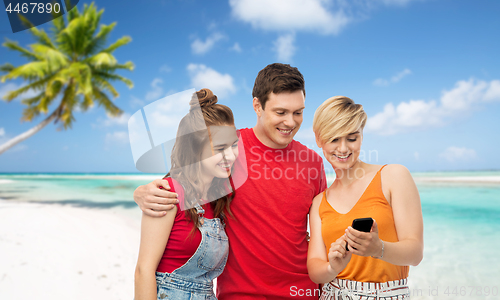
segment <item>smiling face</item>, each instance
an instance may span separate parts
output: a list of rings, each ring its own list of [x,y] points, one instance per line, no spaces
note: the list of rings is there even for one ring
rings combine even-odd
[[[265,145],[271,148],[278,149],[284,148],[292,141],[294,136],[299,129],[303,120],[303,111],[305,107],[305,100],[304,93],[300,90],[293,92],[283,92],[278,94],[270,93],[264,109],[262,107],[258,98],[254,98],[253,102],[253,106],[258,118],[254,131],[258,139]]]
[[[363,135],[361,130],[358,130],[340,138],[335,138],[321,145],[323,152],[324,157],[325,157],[335,170],[344,170],[352,168],[355,165],[359,158],[361,147]]]
[[[238,155],[238,137],[234,126],[210,126],[209,128],[211,140],[206,143],[202,153],[201,170],[203,179],[206,183],[210,182],[214,177],[221,178],[228,178],[231,173],[231,169]]]

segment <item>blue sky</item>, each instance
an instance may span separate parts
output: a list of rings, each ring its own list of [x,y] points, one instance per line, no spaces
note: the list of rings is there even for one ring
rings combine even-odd
[[[219,102],[232,108],[239,128],[254,126],[256,118],[252,108],[251,92],[256,73],[269,63],[282,62],[298,67],[306,79],[306,106],[304,121],[296,139],[316,150],[312,132],[312,117],[318,105],[331,96],[344,95],[363,105],[369,117],[364,136],[365,161],[378,164],[401,163],[412,171],[500,169],[500,161],[496,156],[500,141],[498,118],[500,114],[500,41],[498,34],[500,27],[500,2],[495,0],[474,1],[458,0],[265,0],[196,1],[192,0],[152,1],[99,1],[95,5],[106,10],[101,21],[106,24],[118,22],[109,41],[114,41],[124,35],[132,36],[133,42],[114,53],[120,62],[133,61],[136,67],[134,71],[120,73],[135,82],[133,90],[117,82],[119,94],[116,104],[126,112],[121,119],[109,119],[101,108],[95,107],[85,113],[75,112],[76,121],[71,130],[59,131],[51,124],[32,137],[0,156],[0,172],[136,172],[128,140],[127,123],[129,117],[142,107],[169,94],[195,88],[210,87],[219,97]],[[10,103],[0,100],[0,144],[41,122],[42,116],[31,123],[20,123],[23,106],[18,99]],[[11,34],[6,13],[0,13],[0,35],[26,46],[33,42],[28,31]],[[7,62],[18,65],[26,62],[16,53],[0,46],[0,65]],[[21,85],[22,81],[0,82],[0,96]],[[40,28],[51,27],[49,22]]]

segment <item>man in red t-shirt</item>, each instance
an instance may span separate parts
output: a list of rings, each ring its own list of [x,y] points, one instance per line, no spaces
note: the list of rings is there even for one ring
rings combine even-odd
[[[326,189],[326,181],[322,159],[317,153],[293,139],[302,124],[305,105],[305,88],[303,76],[297,69],[288,65],[275,63],[267,66],[258,73],[253,90],[253,107],[257,117],[257,124],[252,128],[240,129],[240,135],[246,155],[245,161],[239,160],[240,164],[247,164],[248,178],[242,186],[237,189],[231,207],[234,217],[228,220],[226,230],[229,240],[230,250],[225,270],[217,280],[217,295],[219,300],[272,299],[318,299],[320,294],[318,286],[309,279],[306,263],[307,257],[307,216],[313,197]],[[171,209],[177,194],[159,189],[160,185],[168,190],[168,183],[164,180],[158,179],[147,185],[138,187],[134,193],[134,199],[144,212],[152,216],[162,216],[165,210]]]

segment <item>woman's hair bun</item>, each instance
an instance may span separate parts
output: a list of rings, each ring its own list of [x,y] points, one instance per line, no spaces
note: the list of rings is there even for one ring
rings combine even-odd
[[[190,103],[190,110],[192,110],[195,108],[199,107],[203,108],[211,106],[217,103],[217,96],[213,94],[211,90],[207,88],[203,88],[195,93],[197,97],[193,97],[193,98]]]

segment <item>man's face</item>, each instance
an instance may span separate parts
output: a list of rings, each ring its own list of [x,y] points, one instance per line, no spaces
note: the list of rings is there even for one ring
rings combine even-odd
[[[256,97],[254,100],[254,110],[256,111],[258,118],[256,129],[256,134],[260,141],[265,145],[272,148],[279,149],[285,148],[292,140],[299,129],[303,120],[303,111],[305,107],[305,99],[303,91],[299,90],[294,92],[284,92],[277,94],[271,93],[265,105],[265,111]]]

